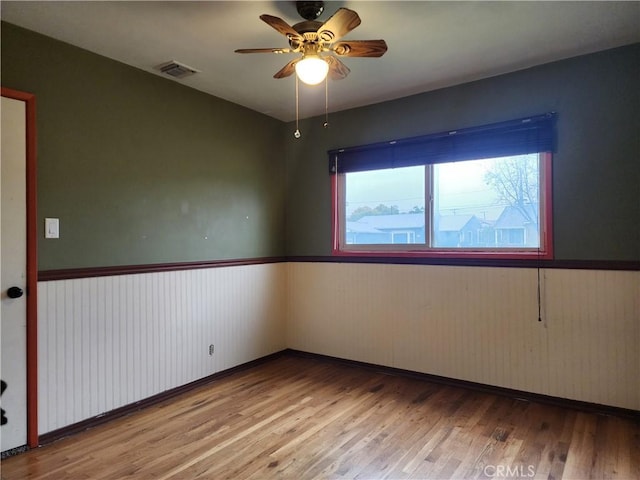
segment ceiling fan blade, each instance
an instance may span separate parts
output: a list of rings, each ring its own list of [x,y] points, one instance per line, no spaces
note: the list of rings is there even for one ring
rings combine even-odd
[[[274,53],[279,54],[286,53],[290,53],[291,51],[290,49],[276,48],[256,48],[254,49],[239,49],[235,50],[235,53]]]
[[[329,71],[328,76],[333,80],[337,80],[344,79],[350,73],[350,69],[342,62],[338,58],[331,56],[327,56],[323,58],[325,59],[329,65]]]
[[[287,77],[292,75],[295,71],[295,64],[302,58],[296,58],[288,63],[280,70],[274,75],[274,78],[278,79]]]
[[[334,44],[332,51],[339,56],[356,57],[381,57],[387,50],[387,46],[384,40],[355,40],[351,41],[345,41]]]
[[[266,14],[262,14],[264,15],[260,15],[260,19],[279,32],[289,38],[295,38],[303,41],[303,37],[281,18],[273,16]]]
[[[339,8],[336,13],[327,20],[317,31],[318,38],[324,42],[329,43],[336,41],[361,24],[361,20],[355,11],[344,8]]]

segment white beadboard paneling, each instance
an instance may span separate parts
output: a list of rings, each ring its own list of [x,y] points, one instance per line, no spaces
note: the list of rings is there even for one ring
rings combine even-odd
[[[640,272],[541,269],[542,321],[538,321],[537,269],[330,263],[288,263],[287,346],[295,349],[537,393],[632,409],[640,409]]]
[[[367,265],[348,264],[294,263],[289,265],[288,288],[288,310],[287,345],[292,348],[343,358],[385,365],[393,365],[393,336],[389,334],[397,318],[393,303],[389,298],[395,286],[391,280],[382,288],[371,289],[374,283],[371,278],[363,278],[369,275],[388,271],[388,266],[381,266],[377,269],[367,269]]]
[[[542,269],[542,322],[538,322],[536,269],[332,263],[277,263],[269,264],[43,282],[39,282],[39,434],[43,434],[288,347],[306,351],[572,399],[640,410],[640,272]],[[215,356],[208,357],[208,344],[215,343]]]
[[[640,272],[548,270],[545,291],[549,330],[551,384],[559,396],[576,399],[591,398],[597,403],[640,409]]]
[[[268,264],[41,282],[38,287],[39,434],[43,434],[109,411],[285,348],[285,311],[286,263]],[[208,356],[208,345],[215,344],[215,355]]]

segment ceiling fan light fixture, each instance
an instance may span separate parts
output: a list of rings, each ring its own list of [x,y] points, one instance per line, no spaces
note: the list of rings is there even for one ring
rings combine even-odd
[[[324,59],[317,55],[305,55],[302,60],[296,63],[295,70],[298,77],[303,83],[310,85],[317,85],[325,79],[328,73],[329,65]]]

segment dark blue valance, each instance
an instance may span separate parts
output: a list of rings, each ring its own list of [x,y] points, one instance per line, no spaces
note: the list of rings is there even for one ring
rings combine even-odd
[[[555,133],[556,112],[552,112],[541,115],[487,125],[361,146],[333,150],[329,151],[331,173],[343,173],[450,162],[554,151],[556,142]]]

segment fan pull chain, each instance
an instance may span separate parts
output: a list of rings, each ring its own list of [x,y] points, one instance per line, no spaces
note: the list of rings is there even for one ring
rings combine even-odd
[[[537,293],[538,315],[538,322],[542,322],[542,318],[541,309],[542,308],[541,301],[541,280],[540,267],[538,264],[537,273]]]
[[[537,268],[537,295],[538,317],[538,322],[542,322],[542,294],[541,289],[542,291],[541,284],[541,256],[540,247],[538,247]]]
[[[294,137],[297,139],[301,138],[301,133],[299,129],[299,89],[298,78],[296,74],[295,77],[295,91],[296,113],[296,129],[294,133]]]
[[[329,127],[328,116],[328,77],[329,76],[325,77],[325,121],[323,125],[325,129]]]

